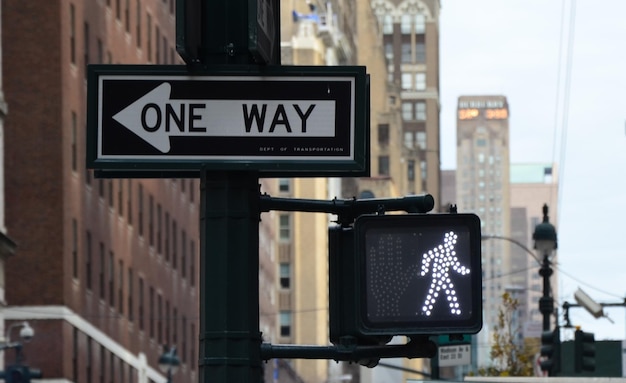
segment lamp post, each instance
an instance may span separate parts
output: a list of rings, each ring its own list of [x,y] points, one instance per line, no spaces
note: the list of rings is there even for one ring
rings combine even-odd
[[[164,346],[164,352],[159,358],[158,363],[159,367],[162,372],[167,374],[167,383],[172,383],[172,377],[176,372],[180,364],[180,361],[176,354],[176,348]]]
[[[550,277],[553,273],[551,266],[551,258],[553,251],[557,249],[557,235],[555,227],[549,222],[548,211],[548,206],[544,203],[543,210],[543,221],[534,228],[533,239],[535,242],[534,247],[542,258],[541,267],[538,274],[543,277],[543,294],[539,301],[539,310],[543,316],[543,331],[550,331],[550,316],[554,310],[554,301],[550,291]]]

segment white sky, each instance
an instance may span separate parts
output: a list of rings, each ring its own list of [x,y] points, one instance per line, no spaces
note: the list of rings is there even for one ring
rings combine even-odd
[[[459,95],[499,94],[507,97],[510,109],[511,163],[556,161],[562,169],[560,187],[559,217],[551,217],[551,223],[556,223],[559,243],[559,269],[568,274],[559,273],[559,307],[564,300],[575,303],[573,293],[579,286],[599,303],[622,303],[626,294],[626,202],[622,193],[626,192],[626,0],[442,0],[440,27],[442,169],[456,169],[456,102]],[[569,310],[572,324],[581,325],[584,331],[594,332],[597,339],[626,339],[626,307],[605,310],[615,322],[594,318],[582,308]],[[576,2],[568,113],[563,113],[565,95],[568,30],[572,2]],[[563,17],[564,37],[560,44]]]

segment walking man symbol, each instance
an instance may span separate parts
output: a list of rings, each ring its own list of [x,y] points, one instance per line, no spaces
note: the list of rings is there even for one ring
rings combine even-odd
[[[450,269],[463,276],[470,273],[470,269],[460,264],[456,255],[455,246],[457,239],[457,235],[451,231],[445,234],[444,243],[439,245],[423,254],[421,276],[424,276],[430,272],[432,281],[422,307],[423,314],[427,316],[431,316],[435,304],[441,296],[445,296],[449,309],[451,315],[461,315],[461,307],[459,303],[454,285],[450,277]]]

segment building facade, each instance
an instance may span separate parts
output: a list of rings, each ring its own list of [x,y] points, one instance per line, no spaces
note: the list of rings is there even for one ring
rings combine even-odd
[[[457,119],[457,145],[456,200],[459,212],[472,212],[480,216],[482,235],[487,236],[510,237],[511,231],[509,171],[510,167],[509,152],[509,106],[505,96],[460,96],[458,100]],[[487,364],[490,347],[491,334],[498,318],[498,312],[502,302],[502,294],[509,289],[519,287],[512,285],[511,274],[511,243],[503,240],[491,239],[482,242],[483,304],[483,329],[478,337],[478,365]]]
[[[198,318],[199,182],[187,179],[98,179],[85,166],[87,64],[175,64],[181,62],[175,51],[175,0],[67,0],[55,2],[28,2],[4,0],[2,42],[6,100],[13,108],[6,120],[6,223],[19,245],[19,257],[10,260],[7,276],[7,320],[28,320],[37,334],[24,349],[27,364],[41,369],[46,378],[69,382],[164,382],[166,376],[157,368],[157,361],[166,346],[176,348],[181,364],[175,380],[194,381],[197,377],[199,316]]]

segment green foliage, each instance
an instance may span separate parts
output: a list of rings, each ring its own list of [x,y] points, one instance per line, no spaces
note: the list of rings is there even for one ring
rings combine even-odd
[[[525,341],[522,346],[518,342],[521,326],[514,326],[513,317],[519,306],[519,301],[511,296],[507,291],[502,295],[502,304],[498,314],[498,322],[494,328],[490,356],[494,365],[487,367],[481,367],[477,374],[481,376],[533,376],[533,361],[537,346],[536,341],[535,344]]]

